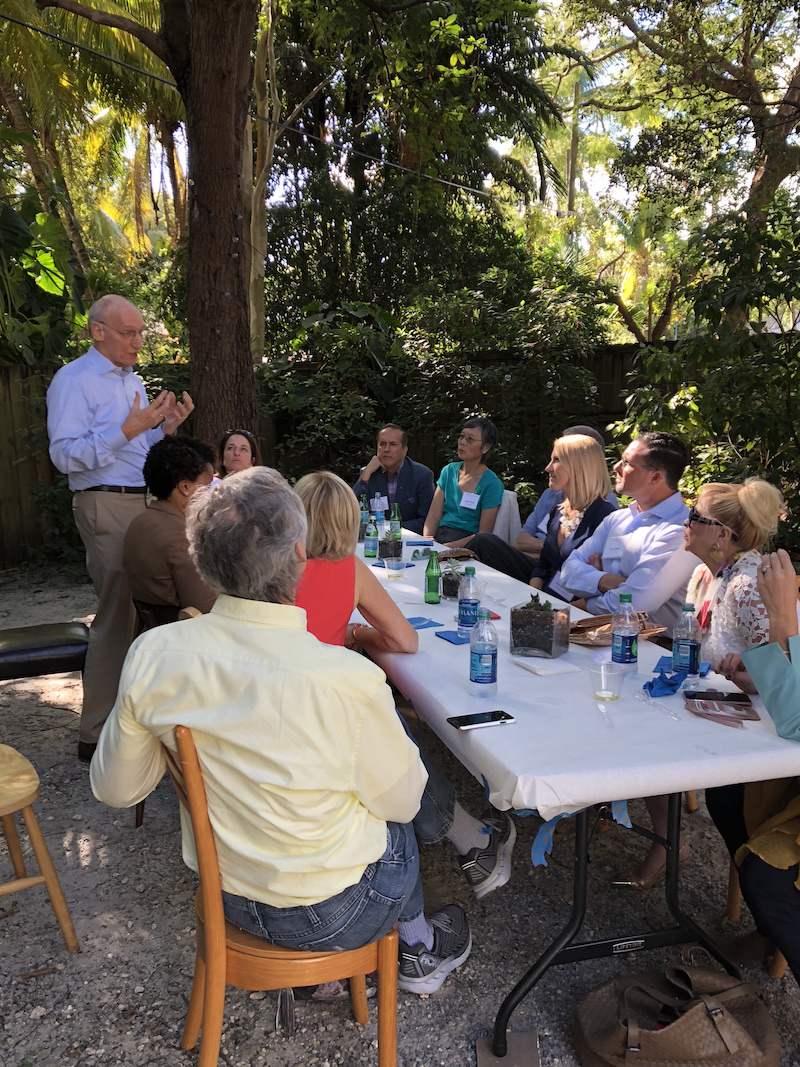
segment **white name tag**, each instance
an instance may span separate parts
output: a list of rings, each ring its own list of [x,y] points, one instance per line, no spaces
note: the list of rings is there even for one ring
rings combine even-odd
[[[622,557],[624,550],[624,544],[622,538],[618,536],[612,536],[607,540],[602,552],[603,562],[619,561]]]
[[[478,508],[480,504],[480,496],[475,493],[464,492],[461,497],[460,506],[467,509],[474,510]]]
[[[387,496],[380,496],[376,495],[373,499],[372,506],[375,511],[387,511],[389,506]]]

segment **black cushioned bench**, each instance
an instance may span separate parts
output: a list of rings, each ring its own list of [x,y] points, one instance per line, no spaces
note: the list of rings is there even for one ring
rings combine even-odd
[[[0,681],[83,670],[85,662],[90,630],[83,622],[69,622],[67,623],[41,624],[0,630]]]

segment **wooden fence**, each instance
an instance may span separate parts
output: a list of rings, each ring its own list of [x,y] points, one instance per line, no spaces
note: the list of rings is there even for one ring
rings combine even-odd
[[[53,485],[54,472],[48,455],[45,408],[45,393],[55,368],[14,366],[0,366],[0,568],[5,569],[28,560],[44,542],[46,529],[40,495]]]
[[[0,570],[37,558],[53,530],[47,504],[53,507],[53,499],[47,500],[48,491],[54,491],[57,476],[49,460],[46,429],[45,393],[55,368],[13,366],[0,366]],[[588,421],[598,425],[619,419],[624,413],[625,382],[632,369],[637,344],[600,348],[588,364],[597,386],[596,406]],[[441,443],[415,441],[415,458],[434,466],[442,465]],[[59,512],[69,508],[69,496],[65,493],[55,503],[59,513],[59,536],[75,538],[70,523],[72,518]],[[262,420],[262,441],[265,463],[275,462],[272,428]]]

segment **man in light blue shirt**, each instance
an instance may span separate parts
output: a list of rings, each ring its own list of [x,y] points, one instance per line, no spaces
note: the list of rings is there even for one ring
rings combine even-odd
[[[684,524],[689,512],[676,488],[688,460],[686,448],[679,439],[668,433],[648,432],[640,435],[629,445],[614,468],[617,492],[632,498],[631,506],[607,516],[591,536],[568,557],[556,579],[579,599],[578,604],[593,614],[613,613],[619,605],[619,593],[631,592],[634,609],[647,612],[652,621],[671,630],[682,609],[688,579],[700,560],[684,549]]]
[[[48,429],[51,460],[67,478],[73,494],[73,514],[87,553],[87,567],[98,597],[98,609],[92,624],[83,681],[84,697],[79,740],[79,758],[91,759],[101,728],[115,702],[121,667],[133,633],[134,613],[122,563],[123,542],[128,525],[146,506],[146,492],[142,469],[149,448],[166,434],[173,434],[194,408],[187,392],[177,403],[174,394],[164,391],[149,404],[142,381],[133,371],[143,340],[143,319],[137,308],[119,295],[106,295],[95,302],[89,311],[88,322],[93,344],[84,355],[58,369],[47,392]]]

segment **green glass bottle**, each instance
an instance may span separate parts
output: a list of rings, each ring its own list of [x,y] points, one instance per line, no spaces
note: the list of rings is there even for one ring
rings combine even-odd
[[[441,573],[438,552],[432,551],[430,555],[425,574],[425,581],[424,602],[430,604],[438,604],[440,601],[440,585]]]
[[[377,557],[378,549],[378,528],[374,517],[371,513],[365,530],[364,551],[365,558],[373,558]]]
[[[390,519],[390,533],[393,538],[399,539],[402,535],[402,519],[398,503],[395,502],[392,508]]]

